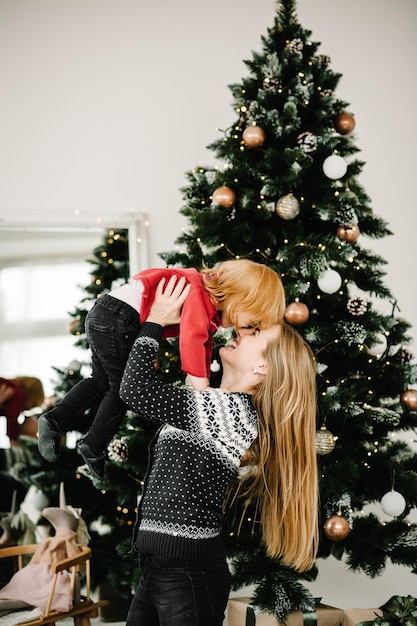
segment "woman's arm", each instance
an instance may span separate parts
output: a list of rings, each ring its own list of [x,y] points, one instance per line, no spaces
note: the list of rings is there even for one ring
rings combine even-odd
[[[120,396],[133,410],[138,411],[154,420],[171,423],[176,422],[184,411],[185,396],[190,393],[188,390],[180,389],[170,384],[164,384],[159,378],[155,369],[155,359],[164,326],[179,323],[181,307],[188,294],[190,286],[185,286],[185,279],[174,276],[168,282],[164,291],[165,279],[161,280],[157,287],[154,301],[147,319],[142,325],[138,336],[132,348],[123,376],[120,389]]]
[[[145,322],[141,328],[140,333],[131,351],[122,380],[120,391],[121,398],[134,410],[151,420],[193,433],[221,450],[221,454],[233,465],[237,467],[243,454],[249,447],[257,435],[257,423],[256,414],[249,398],[244,394],[233,394],[213,390],[200,392],[177,387],[169,383],[163,383],[155,370],[155,358],[163,328],[157,323]]]
[[[121,397],[129,407],[152,420],[201,435],[205,439],[217,440],[233,464],[238,465],[244,452],[251,444],[257,433],[257,425],[256,414],[249,398],[244,394],[234,394],[219,392],[214,390],[201,392],[177,387],[169,383],[163,383],[155,370],[155,357],[158,350],[164,324],[170,323],[175,314],[175,310],[181,300],[179,296],[181,286],[173,293],[171,281],[167,285],[168,294],[159,290],[147,321],[143,324],[131,351],[122,380],[120,391]]]

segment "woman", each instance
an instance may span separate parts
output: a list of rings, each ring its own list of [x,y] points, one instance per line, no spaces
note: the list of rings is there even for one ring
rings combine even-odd
[[[107,446],[117,431],[126,413],[126,407],[119,396],[120,381],[133,343],[138,333],[141,321],[146,319],[159,281],[163,278],[184,276],[191,287],[182,311],[181,324],[164,329],[164,337],[179,336],[181,366],[193,388],[200,390],[208,387],[213,336],[220,326],[254,326],[265,327],[282,321],[285,310],[285,295],[279,275],[268,266],[245,259],[233,259],[221,263],[217,269],[212,268],[199,271],[194,268],[154,268],[145,270],[133,276],[133,281],[117,288],[97,299],[86,319],[86,332],[92,353],[92,375],[73,387],[60,402],[38,420],[39,434],[38,445],[40,453],[48,462],[55,462],[58,458],[63,434],[72,429],[85,429],[86,410],[97,409],[86,436],[77,444],[77,450],[94,476],[100,480],[106,479]]]
[[[174,278],[158,285],[154,302],[134,344],[122,379],[121,398],[134,410],[162,425],[154,441],[150,454],[150,463],[139,505],[134,537],[142,575],[128,614],[127,626],[222,626],[230,587],[230,578],[220,531],[225,494],[246,450],[251,446],[255,451],[257,462],[247,493],[248,499],[260,499],[264,539],[268,556],[279,557],[302,572],[312,566],[315,556],[317,540],[317,479],[315,445],[315,368],[312,353],[298,334],[288,325],[276,325],[264,330],[242,330],[233,344],[220,350],[223,372],[220,388],[195,391],[163,383],[155,373],[154,362],[164,326],[178,322],[180,309],[189,291],[183,278],[176,283]]]

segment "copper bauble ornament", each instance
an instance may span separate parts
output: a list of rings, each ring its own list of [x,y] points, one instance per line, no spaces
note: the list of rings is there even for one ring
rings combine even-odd
[[[355,120],[353,116],[349,113],[343,112],[336,117],[335,123],[335,127],[338,132],[343,135],[349,134],[354,130],[355,126]]]
[[[359,237],[360,233],[359,227],[355,224],[351,224],[347,225],[342,225],[338,227],[337,231],[337,235],[339,239],[348,243],[355,243]]]
[[[277,201],[276,206],[276,211],[279,217],[285,220],[290,220],[295,218],[299,214],[300,208],[298,200],[294,197],[292,193],[290,193],[285,196],[283,196]]]
[[[241,459],[240,466],[243,467],[254,463],[254,456],[252,450],[248,449],[243,455]]]
[[[316,433],[315,441],[316,443],[316,453],[322,456],[326,455],[332,452],[335,446],[335,440],[334,436],[323,424],[320,429]]]
[[[266,137],[265,131],[259,126],[252,125],[247,127],[243,132],[242,138],[248,148],[259,148],[264,144]]]
[[[296,325],[303,324],[309,319],[309,309],[304,303],[300,302],[292,302],[286,307],[285,314],[285,318],[288,323],[292,325]]]
[[[68,327],[69,332],[73,335],[77,335],[81,334],[80,321],[80,319],[73,319],[75,320],[71,321]]]
[[[411,411],[417,411],[417,390],[413,389],[408,389],[401,394],[400,399],[402,405],[406,408]]]
[[[226,186],[222,186],[218,188],[213,192],[212,199],[213,203],[217,204],[225,208],[230,208],[234,205],[236,197],[234,191],[230,188]]]
[[[344,540],[349,535],[350,529],[348,521],[341,515],[334,515],[328,518],[324,524],[324,533],[328,539],[335,542],[339,542]]]

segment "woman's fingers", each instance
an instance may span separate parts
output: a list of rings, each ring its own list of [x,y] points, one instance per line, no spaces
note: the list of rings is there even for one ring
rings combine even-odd
[[[174,324],[179,322],[181,309],[190,291],[191,285],[187,283],[185,277],[178,278],[178,275],[173,275],[167,282],[164,278],[158,283],[155,294],[155,299],[151,308],[151,316],[156,316],[162,320],[164,325]]]

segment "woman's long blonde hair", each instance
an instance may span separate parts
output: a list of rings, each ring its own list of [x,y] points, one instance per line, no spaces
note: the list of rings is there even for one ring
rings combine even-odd
[[[286,304],[285,299],[285,294],[280,277],[274,270],[266,265],[254,262],[248,259],[234,259],[221,263],[216,269],[205,269],[201,270],[204,286],[218,309],[224,311],[232,324],[236,327],[236,315],[240,312],[244,311],[248,312],[253,316],[252,325],[258,328],[266,328],[277,323],[281,323],[284,317]]]
[[[248,502],[256,501],[260,509],[262,533],[268,556],[281,558],[285,562],[301,572],[313,566],[317,550],[318,540],[318,478],[315,442],[316,422],[316,368],[313,353],[296,330],[284,322],[281,333],[277,339],[270,342],[265,352],[265,357],[268,364],[268,371],[261,383],[257,386],[252,396],[258,415],[259,427],[258,436],[252,448],[254,463],[247,476],[250,480],[245,495]]]

